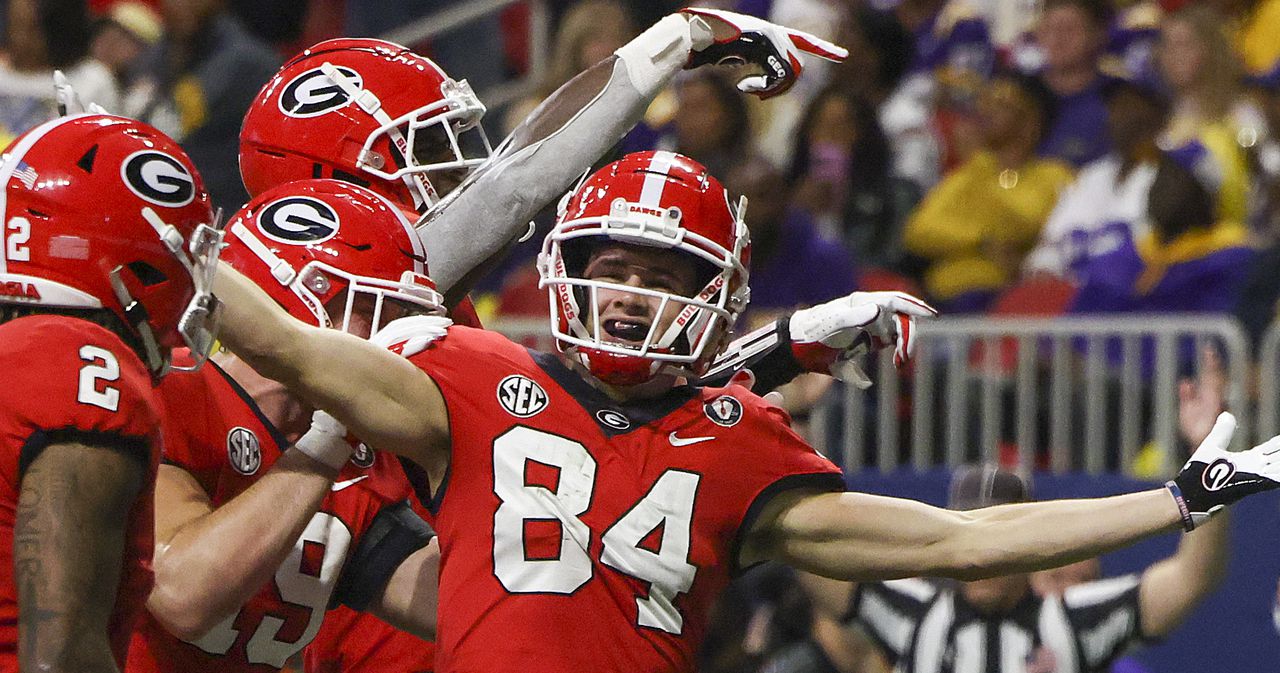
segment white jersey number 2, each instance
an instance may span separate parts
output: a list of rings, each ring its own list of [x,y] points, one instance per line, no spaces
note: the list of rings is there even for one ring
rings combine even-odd
[[[501,584],[512,593],[572,593],[592,579],[593,569],[589,554],[591,529],[579,518],[591,506],[597,463],[580,442],[519,425],[494,440],[494,490],[501,503],[494,516],[494,571]],[[698,474],[672,469],[662,473],[646,495],[603,533],[601,563],[651,584],[648,596],[637,597],[637,624],[675,634],[682,633],[683,619],[673,600],[691,588],[698,568],[689,562],[693,510],[700,478]],[[524,536],[527,522],[558,521],[562,530],[559,553],[551,558],[529,558]],[[531,462],[554,468],[558,476],[553,489],[526,483],[526,472]],[[646,547],[647,538],[660,529],[662,538],[655,551]]]

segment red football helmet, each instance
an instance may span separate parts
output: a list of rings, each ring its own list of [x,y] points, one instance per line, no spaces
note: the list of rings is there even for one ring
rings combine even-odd
[[[386,319],[400,317],[384,310],[394,305],[406,313],[443,314],[442,298],[428,277],[421,243],[399,207],[370,190],[337,180],[306,180],[279,186],[256,197],[230,220],[222,258],[250,278],[296,318],[321,326],[348,330],[358,297],[365,294],[373,299],[368,313],[370,333],[376,333]],[[344,298],[341,321],[331,318],[326,307],[336,298]]]
[[[247,190],[254,196],[285,182],[314,178],[336,178],[368,187],[410,211],[425,212],[490,155],[490,144],[479,123],[485,109],[465,81],[451,80],[435,63],[399,45],[377,39],[345,38],[320,42],[289,61],[260,91],[244,119],[240,140],[240,170]]]
[[[664,372],[693,378],[704,373],[726,333],[748,302],[749,235],[741,216],[745,201],[733,208],[724,187],[698,163],[677,153],[660,151],[633,153],[591,175],[562,201],[558,222],[545,240],[539,259],[541,282],[550,292],[552,331],[559,349],[578,358],[600,380],[616,385],[636,385]],[[691,256],[704,274],[698,281],[705,283],[692,297],[583,277],[592,247],[606,241],[669,249]],[[634,346],[607,340],[600,324],[597,291],[604,288],[661,299],[657,316],[672,302],[683,307],[662,334],[659,319],[652,322],[642,343]]]
[[[200,364],[213,345],[210,290],[220,242],[209,197],[191,160],[171,138],[143,123],[110,115],[94,114],[60,118],[38,126],[12,141],[0,159],[4,225],[0,253],[0,302],[81,309],[107,309],[119,316],[139,339],[147,366],[158,376],[168,370],[170,350],[185,341]]]

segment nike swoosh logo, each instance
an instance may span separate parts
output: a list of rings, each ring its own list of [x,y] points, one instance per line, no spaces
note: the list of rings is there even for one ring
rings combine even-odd
[[[369,475],[364,475],[352,479],[334,483],[331,488],[332,492],[337,492],[349,487],[369,477]]]
[[[669,440],[672,446],[677,447],[683,447],[715,439],[715,436],[706,436],[683,438],[678,437],[675,431],[669,434]]]

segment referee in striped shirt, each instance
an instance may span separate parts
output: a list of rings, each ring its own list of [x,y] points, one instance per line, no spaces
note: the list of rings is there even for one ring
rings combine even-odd
[[[1029,574],[1010,575],[981,581],[949,584],[916,579],[860,584],[854,592],[846,619],[860,624],[897,671],[913,673],[1089,673],[1108,670],[1111,662],[1135,644],[1160,638],[1177,626],[1217,585],[1225,571],[1227,521],[1218,519],[1185,536],[1176,553],[1142,573],[1076,585],[1059,596],[1038,596],[1031,590]],[[970,509],[1027,500],[1028,492],[1023,482],[1014,474],[986,466],[961,471],[953,482],[951,506],[956,509]]]
[[[814,601],[818,619],[839,617],[847,624],[860,626],[898,673],[1102,673],[1131,646],[1162,638],[1176,627],[1224,578],[1228,553],[1228,517],[1219,516],[1184,536],[1176,552],[1141,573],[1075,585],[1059,596],[1039,596],[1032,590],[1029,574],[1018,574],[971,582],[944,582],[910,579],[852,585],[807,575],[803,578]],[[949,502],[952,509],[972,509],[1029,500],[1027,484],[1015,474],[991,466],[963,468],[953,478]],[[1180,422],[1183,438],[1195,447],[1206,436],[1221,405],[1221,384],[1216,358],[1211,358],[1197,383],[1184,382],[1180,390]],[[834,654],[840,648],[817,640],[809,645],[818,653],[805,666],[776,666],[766,670],[793,673],[800,671],[843,673]]]

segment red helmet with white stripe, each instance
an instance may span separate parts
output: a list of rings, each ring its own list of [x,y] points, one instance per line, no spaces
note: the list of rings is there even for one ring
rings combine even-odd
[[[127,118],[95,114],[64,117],[42,124],[15,139],[0,158],[0,213],[3,217],[0,244],[0,302],[88,310],[105,309],[118,316],[140,345],[140,354],[153,374],[162,375],[169,369],[171,349],[186,342],[199,366],[213,345],[211,284],[220,242],[209,197],[192,162],[174,140],[148,125]]]
[[[545,240],[538,263],[542,281],[549,291],[553,335],[561,351],[579,359],[599,380],[615,385],[636,385],[663,373],[689,377],[701,376],[723,344],[723,338],[748,302],[749,234],[741,216],[745,201],[734,208],[724,187],[698,163],[677,153],[658,151],[631,154],[591,175],[563,200],[557,223]],[[669,250],[693,260],[701,287],[689,297],[667,291],[586,278],[584,273],[592,249],[609,242]],[[598,293],[601,288],[658,299],[660,317],[670,305],[680,309],[668,325],[655,318],[643,339],[625,343],[610,338],[600,324]]]
[[[368,320],[370,334],[375,333],[387,322],[406,313],[423,314],[443,313],[441,297],[428,277],[423,250],[411,224],[395,204],[368,189],[336,180],[305,180],[270,189],[249,202],[230,220],[222,258],[261,287],[294,317],[319,326],[353,331],[353,314]],[[369,297],[370,303],[358,306],[361,297]]]
[[[370,38],[341,38],[318,43],[289,61],[261,90],[244,118],[240,139],[240,170],[246,187],[252,196],[285,182],[314,178],[336,178],[368,187],[410,211],[425,212],[490,155],[490,144],[478,122],[486,110],[465,81],[454,81],[432,61],[394,43]]]

